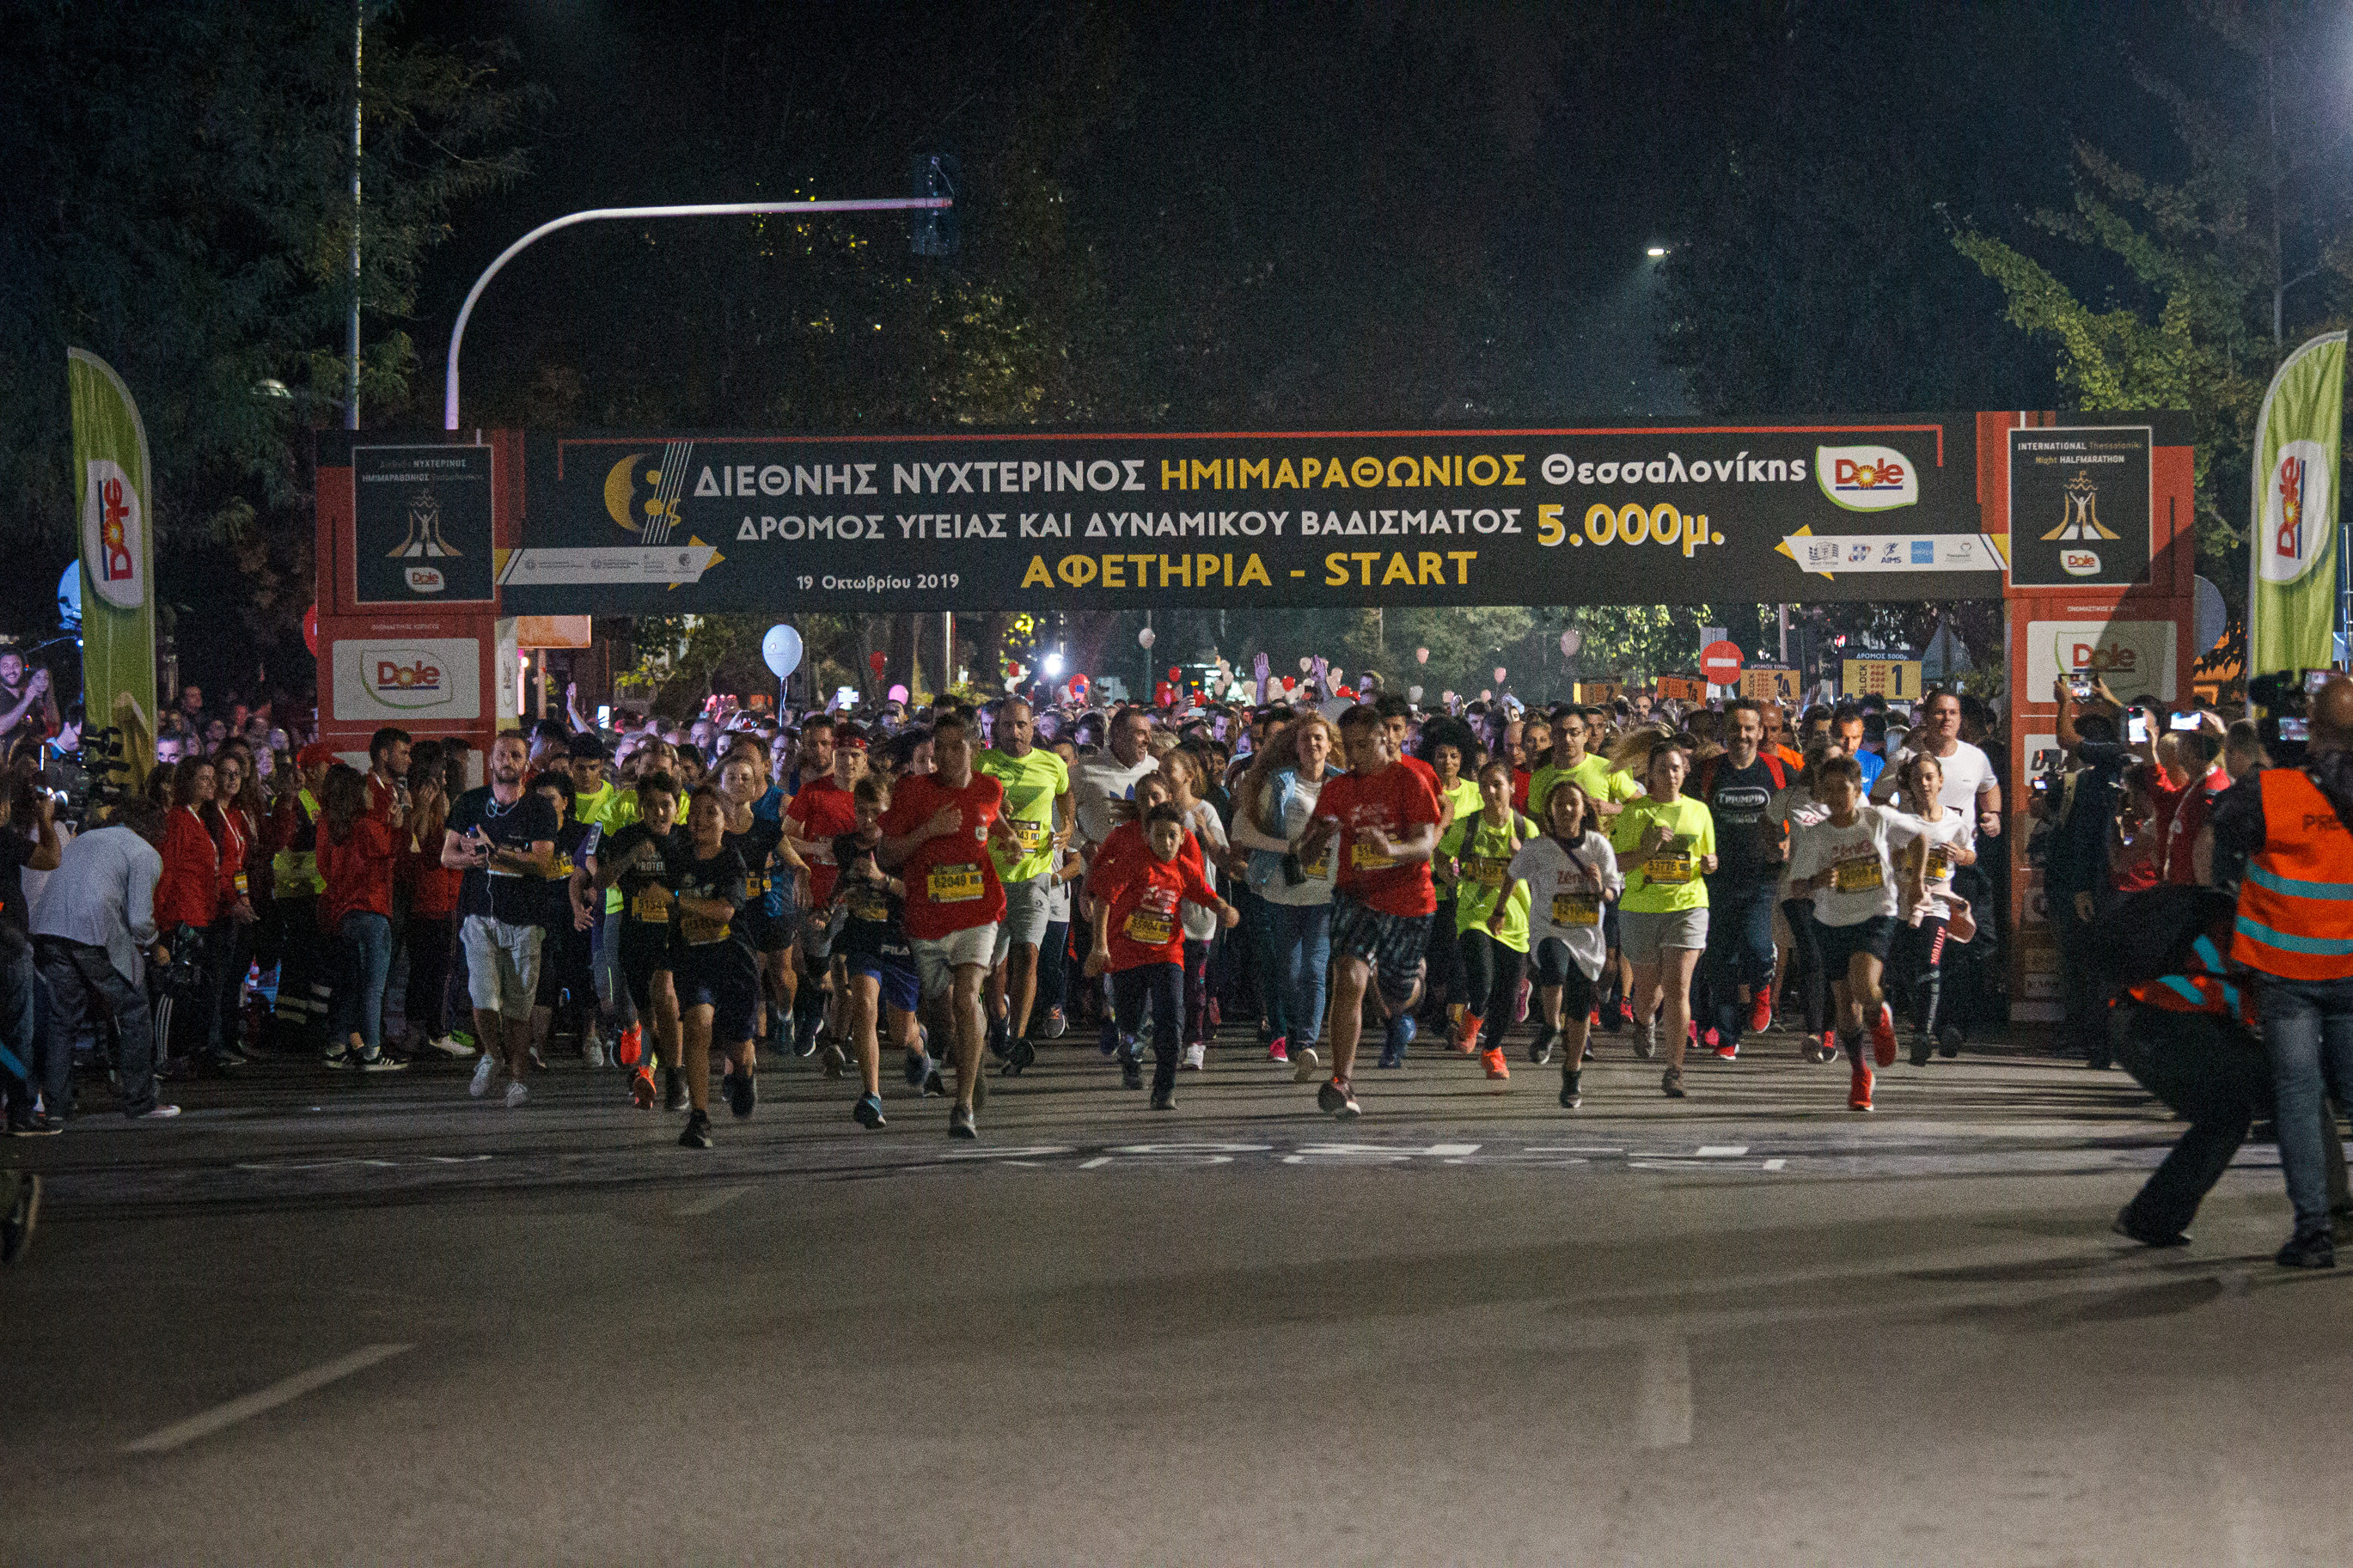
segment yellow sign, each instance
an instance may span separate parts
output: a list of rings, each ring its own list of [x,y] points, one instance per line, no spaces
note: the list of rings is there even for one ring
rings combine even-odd
[[[1849,659],[1843,660],[1842,679],[1843,694],[1849,697],[1877,695],[1893,700],[1917,700],[1923,692],[1922,662],[1915,660]]]
[[[1614,681],[1586,681],[1575,683],[1576,700],[1581,704],[1591,706],[1605,706],[1614,701],[1621,689],[1620,683]]]
[[[1656,682],[1656,696],[1662,700],[1687,701],[1704,701],[1706,696],[1706,682],[1699,677],[1661,676]]]
[[[1751,666],[1743,669],[1739,685],[1742,697],[1757,700],[1796,701],[1799,698],[1800,676],[1795,668]]]

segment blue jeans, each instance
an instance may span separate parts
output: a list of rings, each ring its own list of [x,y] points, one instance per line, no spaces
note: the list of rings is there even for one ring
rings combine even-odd
[[[1293,1052],[1315,1045],[1324,1022],[1330,957],[1333,906],[1329,902],[1299,906],[1267,903],[1272,932],[1271,957],[1263,988],[1271,999],[1268,1005]]]
[[[2324,1093],[2330,1089],[2340,1105],[2353,1098],[2353,980],[2302,982],[2263,977],[2259,1001],[2265,1047],[2272,1061],[2279,1155],[2298,1234],[2327,1231],[2330,1223],[2326,1138],[2322,1120],[2331,1115]]]
[[[1778,898],[1778,888],[1771,879],[1746,882],[1713,878],[1708,879],[1709,916],[1705,973],[1715,1015],[1713,1022],[1725,1044],[1737,1044],[1745,1028],[1747,1010],[1738,1000],[1738,988],[1745,984],[1753,989],[1772,984],[1776,964],[1772,919]]]
[[[374,1053],[381,1049],[383,1005],[391,962],[390,921],[384,915],[354,911],[344,916],[338,934],[340,968],[333,1001],[332,1040],[345,1042],[351,1034],[359,1033],[365,1052]]]

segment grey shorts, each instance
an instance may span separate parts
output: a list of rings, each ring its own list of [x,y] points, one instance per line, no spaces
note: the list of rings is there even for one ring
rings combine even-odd
[[[1001,921],[956,931],[943,938],[911,938],[909,942],[923,996],[927,997],[946,994],[953,986],[955,970],[966,966],[989,968],[997,946]]]
[[[1042,873],[1036,878],[1019,881],[1006,881],[1002,884],[1007,900],[1006,913],[1000,922],[992,963],[1005,963],[1015,944],[1041,947],[1050,921],[1049,907],[1053,882],[1050,873]]]
[[[1630,962],[1639,964],[1654,964],[1661,962],[1664,950],[1705,951],[1710,911],[1704,908],[1662,912],[1620,911],[1621,952]]]
[[[472,914],[462,921],[460,937],[468,965],[469,998],[475,1011],[497,1013],[508,1020],[529,1020],[534,1006],[543,927],[512,924]]]

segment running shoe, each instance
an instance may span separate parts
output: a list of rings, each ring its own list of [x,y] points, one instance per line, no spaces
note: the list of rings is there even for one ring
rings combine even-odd
[[[1173,1089],[1155,1088],[1151,1092],[1149,1109],[1157,1111],[1172,1110],[1176,1108]]]
[[[22,1118],[10,1117],[6,1125],[6,1134],[11,1137],[34,1137],[60,1135],[64,1130],[64,1121],[43,1112],[29,1114]]]
[[[1686,1093],[1681,1069],[1670,1067],[1662,1075],[1662,1093],[1671,1098],[1685,1098]]]
[[[1008,1055],[1009,1016],[990,1016],[987,1021],[986,1045],[990,1056],[1000,1062]]]
[[[737,1120],[748,1119],[754,1112],[757,1100],[755,1072],[748,1068],[744,1070],[727,1075],[726,1096],[731,1110]]]
[[[652,1110],[657,1095],[657,1090],[649,1070],[640,1066],[632,1075],[630,1080],[630,1094],[634,1104],[640,1110]]]
[[[1598,1005],[1589,1010],[1588,1018],[1588,1033],[1602,1030],[1601,1012]]]
[[[632,1024],[620,1033],[616,1058],[623,1068],[637,1068],[643,1054],[642,1029],[640,1025]],[[442,1042],[435,1041],[433,1045],[438,1049]]]
[[[930,1068],[921,1087],[922,1098],[945,1097],[946,1093],[943,1074],[937,1065],[934,1064]]]
[[[1749,1006],[1747,1032],[1760,1034],[1767,1031],[1773,1023],[1772,988],[1767,985],[1755,988]]]
[[[2188,1233],[2180,1231],[2164,1232],[2147,1227],[2136,1219],[2130,1204],[2119,1210],[2111,1228],[2115,1233],[2153,1249],[2163,1249],[2189,1245],[2192,1239]]]
[[[1637,1035],[1635,1042],[1636,1054],[1642,1059],[1652,1059],[1656,1058],[1659,1047],[1657,1020],[1653,1018],[1642,1026]]]
[[[1267,1059],[1271,1062],[1282,1064],[1288,1063],[1289,1058],[1287,1037],[1276,1036],[1267,1045]]]
[[[1926,1065],[1933,1054],[1935,1047],[1932,1037],[1924,1030],[1915,1034],[1910,1045],[1909,1053],[1910,1065],[1916,1068]]]
[[[1416,1021],[1410,1014],[1398,1014],[1389,1020],[1385,1030],[1385,1057],[1393,1052],[1396,1058],[1396,1065],[1402,1067],[1409,1048],[1417,1037],[1418,1027]]]
[[[1113,1021],[1106,1019],[1099,1029],[1098,1053],[1106,1058],[1114,1058],[1121,1054],[1123,1043],[1119,1031]]]
[[[408,1061],[378,1050],[375,1052],[362,1052],[351,1058],[351,1065],[362,1072],[385,1072],[406,1069],[409,1065]]]
[[[689,1110],[691,1103],[691,1095],[680,1071],[675,1068],[664,1068],[664,1107],[667,1111],[673,1112]]]
[[[587,1035],[583,1044],[583,1056],[586,1066],[593,1069],[600,1069],[606,1067],[607,1058],[606,1050],[598,1036],[592,1029]]]
[[[1481,1054],[1485,1078],[1490,1080],[1508,1080],[1511,1076],[1504,1050],[1500,1047],[1488,1048]]]
[[[1565,1068],[1562,1077],[1562,1085],[1559,1095],[1559,1103],[1564,1110],[1577,1110],[1581,1104],[1580,1072]]]
[[[1872,1019],[1870,1029],[1875,1065],[1883,1069],[1893,1065],[1897,1058],[1898,1047],[1890,1006],[1883,1001],[1876,1010]]]
[[[707,1110],[694,1110],[690,1115],[679,1138],[680,1147],[706,1150],[712,1148],[711,1121]]]
[[[1067,1032],[1068,1023],[1061,1007],[1056,1006],[1049,1009],[1039,1032],[1043,1037],[1049,1039],[1060,1038]]]
[[[1617,1033],[1622,1025],[1620,1005],[1598,1003],[1593,1009],[1590,1021],[1591,1026],[1605,1033]]]
[[[1851,1066],[1850,1110],[1867,1112],[1873,1110],[1873,1071],[1858,1056]]]
[[[1616,1005],[1617,1026],[1620,1028],[1631,1028],[1634,1023],[1634,1012],[1630,999],[1621,998]]]
[[[1353,1093],[1352,1086],[1337,1079],[1325,1080],[1318,1089],[1317,1103],[1320,1110],[1342,1120],[1353,1119],[1360,1114],[1360,1108]]]
[[[323,1067],[332,1069],[344,1069],[353,1065],[354,1057],[343,1043],[337,1042],[325,1052],[322,1059]]]
[[[2333,1236],[2327,1229],[2295,1233],[2275,1256],[2275,1263],[2278,1267],[2303,1268],[2333,1268],[2336,1265]]]
[[[1714,1053],[1718,1058],[1728,1061],[1738,1059],[1738,1044],[1736,1039],[1717,1044],[1714,1047]],[[1712,1037],[1716,1033],[1711,1030]]]
[[[495,1069],[495,1062],[491,1057],[485,1054],[479,1062],[470,1082],[469,1094],[478,1099],[486,1095],[491,1088]]]
[[[1938,1048],[1940,1056],[1948,1059],[1957,1058],[1963,1040],[1963,1033],[1957,1026],[1947,1024],[1938,1032]]]
[[[472,1046],[463,1043],[448,1035],[429,1038],[427,1043],[428,1048],[448,1058],[459,1059],[474,1056],[476,1052]]]
[[[933,1064],[925,1052],[919,1049],[905,1052],[902,1064],[903,1075],[908,1087],[921,1089],[934,1074]]]
[[[887,1125],[880,1094],[866,1094],[861,1096],[853,1107],[853,1118],[862,1126],[870,1130],[878,1130]]]
[[[1453,1054],[1463,1057],[1478,1055],[1478,1040],[1482,1026],[1482,1018],[1466,1011],[1455,1020],[1451,1030],[1450,1048]]]
[[[949,1124],[949,1133],[952,1139],[976,1140],[977,1134],[974,1113],[970,1108],[959,1106],[952,1108]]]
[[[1596,1058],[1596,1049],[1589,1037],[1582,1050],[1580,1057],[1580,1065],[1590,1062]]]
[[[1815,1047],[1816,1054],[1810,1058],[1818,1063],[1827,1063],[1836,1060],[1840,1053],[1840,1047],[1834,1030],[1826,1028],[1821,1034],[1818,1044]]]
[[[1206,1045],[1198,1042],[1187,1047],[1181,1060],[1181,1066],[1184,1069],[1197,1071],[1206,1070]]]
[[[521,1108],[525,1102],[528,1097],[528,1089],[522,1082],[518,1080],[509,1083],[504,1099],[505,1107],[511,1110]]]
[[[182,1112],[179,1105],[172,1103],[159,1103],[146,1110],[136,1114],[135,1120],[166,1120],[178,1117]]]
[[[1514,1024],[1525,1024],[1528,1016],[1532,985],[1531,980],[1525,976],[1518,983],[1514,1006]]]
[[[1721,1045],[1720,1032],[1713,1026],[1701,1034],[1694,1020],[1688,1027],[1688,1033],[1691,1043],[1696,1045],[1704,1045],[1711,1049],[1715,1049]]]
[[[1017,1076],[1035,1064],[1036,1053],[1034,1045],[1026,1037],[1014,1040],[1004,1071],[1008,1074]]]
[[[534,1043],[529,1048],[529,1057],[532,1066],[538,1070],[545,1072],[547,1065],[543,1058],[541,1045]]]
[[[1122,1088],[1131,1090],[1139,1089],[1144,1087],[1144,1078],[1139,1059],[1123,1055],[1121,1060]]]
[[[845,1075],[847,1058],[839,1046],[828,1041],[824,1045],[820,1053],[821,1076],[828,1079],[839,1079]]]
[[[821,1037],[825,1019],[825,1010],[821,1007],[798,1016],[794,1022],[793,1053],[797,1057],[805,1058],[815,1053]]]
[[[1541,1066],[1548,1064],[1560,1036],[1560,1030],[1550,1026],[1540,1029],[1529,1047],[1528,1058],[1533,1065]]]
[[[1313,1047],[1302,1047],[1289,1058],[1294,1067],[1293,1082],[1303,1084],[1315,1082],[1320,1076],[1320,1057]]]

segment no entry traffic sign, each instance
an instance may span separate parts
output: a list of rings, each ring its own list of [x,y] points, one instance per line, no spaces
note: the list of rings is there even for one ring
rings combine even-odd
[[[1739,646],[1729,640],[1719,640],[1710,644],[1702,651],[1701,671],[1709,682],[1718,685],[1732,685],[1738,681],[1743,665],[1743,657]]]

